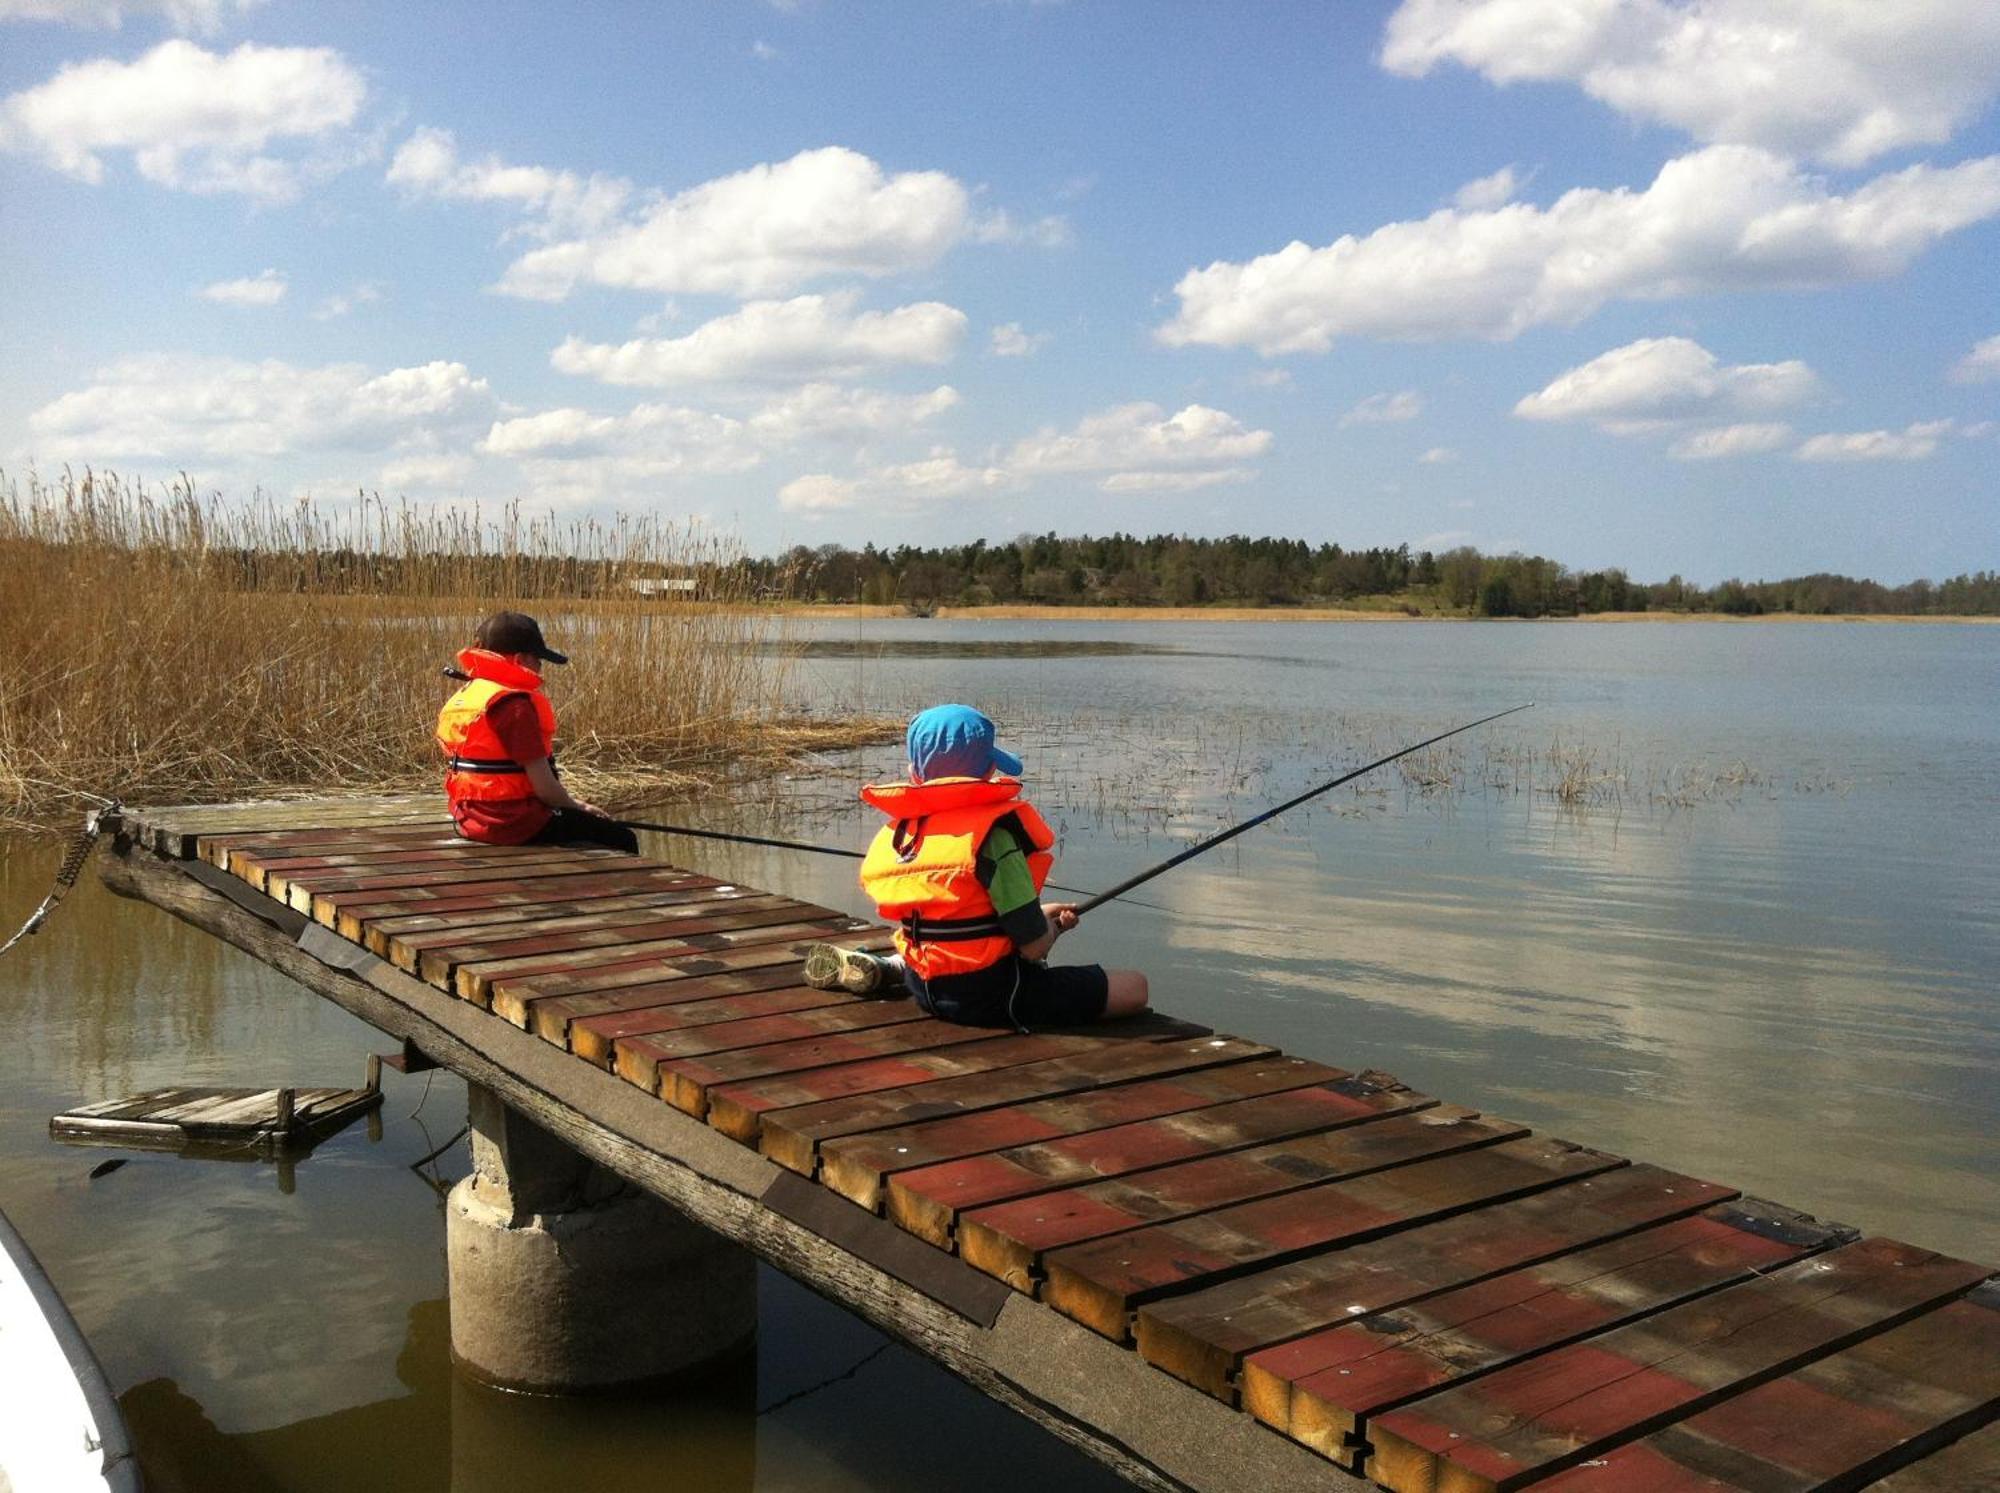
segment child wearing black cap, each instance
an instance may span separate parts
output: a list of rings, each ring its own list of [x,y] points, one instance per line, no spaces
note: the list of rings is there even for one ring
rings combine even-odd
[[[518,612],[501,610],[481,623],[474,645],[457,654],[457,665],[468,681],[442,707],[435,735],[447,765],[445,788],[451,814],[462,836],[491,844],[590,844],[637,852],[637,836],[592,805],[570,796],[554,767],[555,714],[542,689],[542,663],[567,664],[567,656],[548,648],[536,619]]]
[[[898,976],[924,1010],[942,1019],[977,1026],[1051,1027],[1076,1025],[1144,1011],[1149,993],[1144,973],[1090,965],[1052,967],[1044,962],[1056,939],[1078,922],[1073,906],[1039,901],[1052,863],[1053,832],[1020,794],[1021,761],[995,745],[992,720],[967,705],[940,705],[914,716],[907,733],[909,782],[866,786],[861,796],[891,818],[876,836],[862,864],[861,881],[883,916],[895,925],[896,960],[821,944],[808,951],[805,976],[810,985],[869,993]]]

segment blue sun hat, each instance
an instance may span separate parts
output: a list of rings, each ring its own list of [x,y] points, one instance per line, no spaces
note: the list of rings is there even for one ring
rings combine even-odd
[[[995,746],[996,726],[985,714],[963,704],[942,704],[925,709],[911,719],[905,742],[912,774],[919,782],[945,778],[984,778],[992,769],[1016,777],[1024,770],[1021,759]]]

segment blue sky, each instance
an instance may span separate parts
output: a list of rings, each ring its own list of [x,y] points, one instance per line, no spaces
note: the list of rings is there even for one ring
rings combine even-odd
[[[184,471],[223,493],[405,494],[413,501],[695,515],[762,551],[797,542],[949,542],[1043,530],[1282,534],[1353,545],[1470,543],[1701,581],[1835,569],[1892,581],[1999,565],[2000,7],[1983,0],[1467,0],[1251,6],[1070,3],[306,6],[295,0],[0,0],[1,465],[12,475],[87,464],[157,479]]]

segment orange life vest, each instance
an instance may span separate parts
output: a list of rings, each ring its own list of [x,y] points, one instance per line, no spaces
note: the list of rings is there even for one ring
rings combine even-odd
[[[445,792],[455,819],[459,817],[459,805],[468,802],[492,803],[536,797],[523,766],[512,760],[488,716],[499,699],[522,694],[532,701],[541,731],[543,755],[553,756],[557,718],[541,687],[541,677],[500,654],[472,647],[457,654],[458,666],[473,678],[444,703],[434,736],[446,760]]]
[[[1027,839],[1026,857],[1035,888],[1040,891],[1053,864],[1054,834],[1032,806],[1020,799],[1021,781],[1008,776],[988,779],[948,778],[917,784],[871,785],[862,789],[861,798],[892,818],[873,839],[860,870],[860,881],[884,918],[897,924],[894,939],[897,950],[921,979],[972,973],[991,966],[1016,950],[975,870],[978,851],[995,822],[1012,817]]]

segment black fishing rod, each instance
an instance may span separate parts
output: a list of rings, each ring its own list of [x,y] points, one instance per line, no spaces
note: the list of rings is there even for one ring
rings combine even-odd
[[[1318,796],[1416,751],[1476,727],[1532,707],[1532,701],[1451,729],[1399,750],[1304,792],[1285,802],[1204,839],[1161,862],[1076,905],[1074,912],[1079,916],[1130,891],[1165,872]]]

